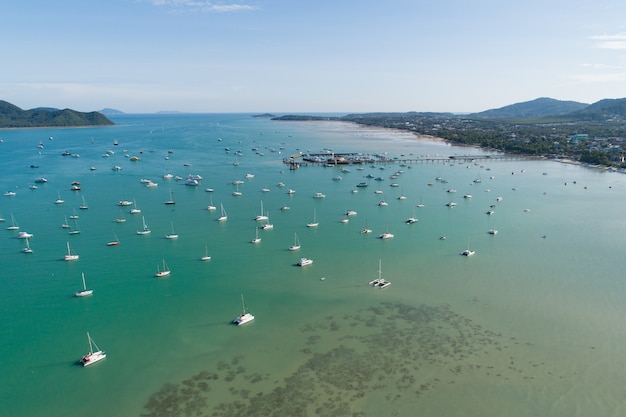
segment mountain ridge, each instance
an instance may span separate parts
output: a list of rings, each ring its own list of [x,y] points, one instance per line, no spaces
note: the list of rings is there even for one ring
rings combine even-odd
[[[114,123],[101,113],[97,112],[81,112],[70,109],[57,109],[44,107],[40,107],[28,110],[24,110],[19,107],[4,100],[0,100],[0,128],[27,128],[50,127],[69,127],[100,126],[113,125]]]

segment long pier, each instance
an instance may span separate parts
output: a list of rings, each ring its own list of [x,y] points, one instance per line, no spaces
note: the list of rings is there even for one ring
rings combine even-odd
[[[368,155],[357,153],[298,153],[284,159],[284,163],[289,164],[291,169],[295,169],[300,165],[324,165],[328,166],[343,165],[370,164],[395,163],[405,164],[424,163],[469,163],[489,161],[508,161],[528,159],[533,157],[508,154],[461,155],[441,156],[427,156],[407,158],[403,156],[390,158],[388,156],[380,154]]]

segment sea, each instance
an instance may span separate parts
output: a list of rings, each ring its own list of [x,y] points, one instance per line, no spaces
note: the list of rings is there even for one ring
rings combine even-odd
[[[244,114],[127,114],[112,116],[114,127],[0,130],[0,268],[0,402],[3,416],[177,417],[182,416],[510,416],[574,417],[626,415],[626,261],[626,175],[576,164],[516,157],[393,130],[332,121],[286,122]],[[378,155],[378,162],[330,166],[309,163],[292,170],[283,159],[301,153]],[[90,350],[87,332],[107,359],[84,368],[78,361]],[[256,317],[241,327],[231,323],[245,309]],[[262,230],[255,217],[264,212],[274,228]],[[379,276],[392,283],[384,289],[369,284]],[[92,296],[77,297],[84,277]],[[197,186],[184,184],[189,175],[201,176]],[[165,278],[154,277],[166,265],[172,273]],[[68,247],[80,259],[65,262]],[[310,266],[297,266],[302,257],[314,260]],[[34,235],[28,240],[18,238],[18,230]],[[288,249],[297,239],[302,247],[295,252]],[[152,233],[139,235],[144,222]],[[378,238],[388,231],[394,238]],[[315,219],[319,227],[306,227]]]

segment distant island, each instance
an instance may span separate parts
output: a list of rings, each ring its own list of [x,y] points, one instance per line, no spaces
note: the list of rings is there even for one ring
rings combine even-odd
[[[349,114],[337,117],[327,117],[300,115],[285,115],[271,119],[285,121],[327,121],[332,120],[357,123],[363,125],[397,129],[444,139],[452,143],[468,145],[509,153],[569,160],[592,165],[626,168],[626,99],[606,99],[590,104],[544,98],[471,114],[409,112]]]
[[[79,112],[71,109],[37,108],[29,110],[24,110],[4,100],[0,100],[0,128],[27,128],[50,127],[71,127],[100,126],[113,125],[114,123],[101,113],[97,112]]]
[[[276,117],[275,115],[268,113],[265,113],[261,114],[256,114],[251,117],[258,118],[272,118]]]

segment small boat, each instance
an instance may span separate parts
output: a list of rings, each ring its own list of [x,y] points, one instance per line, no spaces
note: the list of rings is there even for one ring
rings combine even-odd
[[[133,202],[133,206],[130,210],[130,214],[137,214],[141,213],[141,211],[138,207],[136,203],[136,201],[134,198]]]
[[[255,238],[250,241],[250,243],[255,244],[259,243],[261,240],[261,238],[259,238],[258,230],[260,229],[256,228],[255,227],[255,231],[256,233]]]
[[[89,332],[87,332],[89,347],[89,353],[81,358],[80,363],[85,367],[93,364],[106,358],[106,353],[99,348],[90,336]]]
[[[47,183],[48,181],[47,179],[43,177],[39,177],[34,180],[35,183]]]
[[[389,232],[388,228],[387,227],[387,231],[383,233],[378,236],[381,239],[389,239],[394,237],[394,235],[393,234]]]
[[[236,190],[232,192],[232,195],[235,196],[240,196],[242,195],[242,191],[241,193],[238,188],[238,184],[234,184],[236,185]]]
[[[16,221],[12,213],[11,214],[11,225],[7,227],[7,230],[19,230],[19,226]]]
[[[294,233],[294,244],[289,247],[289,251],[296,251],[300,249],[301,247],[301,245],[296,233]]]
[[[127,200],[122,200],[118,202],[118,206],[131,206],[133,203]]]
[[[205,246],[205,255],[201,257],[201,260],[204,261],[209,261],[211,260],[211,256],[209,256],[208,252],[208,248],[209,247]]]
[[[64,229],[69,229],[70,227],[69,222],[68,224],[67,216],[65,216],[64,224],[63,222],[61,225],[61,227]]]
[[[171,223],[171,227],[172,229],[171,233],[170,233],[166,235],[165,236],[166,239],[178,239],[179,235],[174,232],[173,223]]]
[[[248,323],[254,320],[255,316],[250,313],[245,304],[243,294],[241,296],[243,310],[241,314],[232,321],[232,323],[238,326]]]
[[[116,234],[114,232],[114,238],[116,239],[107,243],[107,246],[117,246],[121,243],[120,242]]]
[[[84,194],[82,197],[82,203],[79,207],[79,209],[84,210],[88,209],[88,206],[85,199]]]
[[[120,217],[117,218],[113,220],[114,222],[118,223],[122,223],[126,222],[126,220],[120,208]]]
[[[372,233],[372,229],[368,228],[367,221],[366,219],[366,221],[365,228],[361,229],[360,233],[363,234],[367,234]]]
[[[460,254],[460,255],[465,256],[470,256],[475,254],[475,251],[470,249],[469,240],[468,238],[468,245],[467,249],[463,250]]]
[[[33,251],[30,247],[29,243],[29,239],[27,238],[25,239],[26,245],[22,250],[23,253],[33,253]]]
[[[217,221],[222,222],[227,220],[227,214],[224,208],[222,203],[220,203],[221,211],[221,215],[222,216],[218,217]]]
[[[415,216],[415,211],[413,208],[413,216],[408,218],[405,222],[407,224],[412,224],[418,222],[418,220]]]
[[[347,210],[345,214],[348,216],[352,216],[357,214],[357,212],[353,210]]]
[[[67,242],[67,247],[68,253],[64,256],[64,260],[67,261],[72,261],[77,260],[79,259],[79,255],[75,253],[72,253],[69,242]]]
[[[23,231],[19,231],[17,237],[19,239],[28,239],[33,237],[33,234]]]
[[[145,221],[145,217],[143,215],[142,217],[142,229],[137,231],[136,233],[140,235],[146,235],[151,233],[151,231],[148,227]]]
[[[55,201],[54,203],[57,204],[63,204],[65,201],[61,198],[60,193],[58,193],[58,197]]]
[[[269,230],[273,229],[274,225],[273,224],[269,222],[269,215],[266,215],[268,221],[259,227],[263,230]]]
[[[82,279],[83,289],[75,293],[76,298],[77,297],[81,297],[90,296],[93,294],[93,290],[89,289],[89,290],[86,288],[85,277],[84,273],[82,273]]]
[[[70,235],[74,235],[82,233],[81,232],[77,224],[76,219],[73,219],[73,227],[69,232]]]
[[[210,203],[207,207],[207,210],[210,211],[214,211],[216,210],[216,206],[214,206],[212,196],[210,198]]]
[[[292,189],[289,189],[287,193],[288,195],[292,195],[296,193],[296,191]]]
[[[313,221],[307,224],[307,227],[317,227],[319,224],[316,217],[316,211],[314,208],[314,216]]]
[[[164,258],[163,261],[163,269],[160,269],[158,265],[157,268],[157,272],[155,273],[155,277],[164,277],[169,276],[171,271],[165,262]]]
[[[326,196],[326,195],[320,192],[318,192],[314,194],[313,198],[320,199],[325,198]]]
[[[164,204],[169,205],[173,205],[175,204],[175,200],[174,200],[172,195],[172,191],[170,189],[169,194],[169,200],[166,200],[164,203]]]
[[[258,221],[266,221],[268,220],[268,216],[265,214],[264,213],[263,207],[263,203],[262,199],[260,205],[261,209],[260,214],[255,217],[255,220]]]
[[[300,259],[297,265],[301,267],[305,266],[310,265],[314,262],[312,261],[314,260],[307,258],[304,257]]]
[[[488,232],[489,234],[494,235],[498,233],[498,230],[494,228],[495,229],[490,229]]]

